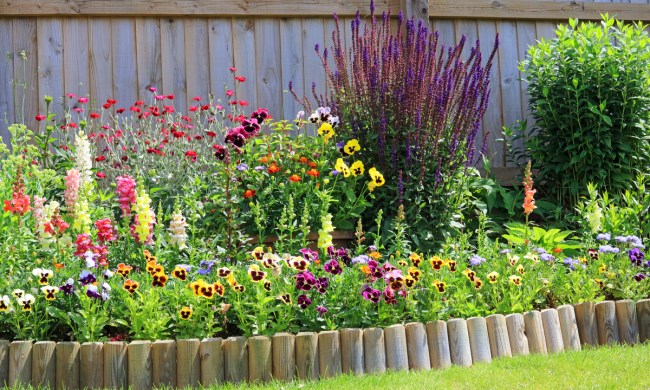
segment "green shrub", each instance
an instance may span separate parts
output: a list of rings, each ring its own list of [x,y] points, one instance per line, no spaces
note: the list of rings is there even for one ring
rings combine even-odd
[[[615,197],[621,194],[639,174],[649,173],[650,151],[648,137],[650,116],[650,39],[642,24],[625,24],[605,15],[601,23],[579,23],[574,18],[568,25],[559,25],[554,40],[543,40],[529,49],[527,58],[520,66],[525,75],[530,95],[530,108],[536,124],[526,136],[525,145],[541,180],[542,187],[566,207],[573,207],[587,191],[587,183],[592,182]]]

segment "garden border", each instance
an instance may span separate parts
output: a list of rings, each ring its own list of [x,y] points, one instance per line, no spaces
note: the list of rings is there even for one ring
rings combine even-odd
[[[296,334],[280,333],[271,337],[265,336],[178,340],[93,343],[38,341],[0,341],[0,385],[11,387],[23,385],[43,386],[60,389],[99,388],[119,388],[148,389],[162,385],[179,388],[205,386],[223,383],[258,382],[280,380],[328,378],[346,373],[357,375],[393,371],[441,369],[453,365],[468,366],[498,358],[535,353],[547,354],[570,350],[581,350],[582,345],[596,346],[622,343],[632,345],[650,340],[650,298],[635,302],[631,300],[587,302],[519,314],[494,314],[489,316],[420,323],[397,324],[385,328],[343,329],[337,331],[303,332]]]

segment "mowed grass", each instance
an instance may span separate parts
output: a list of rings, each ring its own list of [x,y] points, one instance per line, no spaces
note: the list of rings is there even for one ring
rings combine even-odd
[[[226,385],[227,389],[241,388],[260,389],[331,389],[335,390],[388,389],[523,389],[650,389],[650,343],[633,347],[623,346],[592,348],[577,352],[565,352],[558,354],[545,356],[539,355],[498,359],[486,364],[478,364],[469,368],[454,367],[444,370],[434,370],[422,372],[391,372],[383,375],[351,376],[346,375],[331,379],[314,382],[301,382],[297,381],[289,383],[273,382],[266,385]]]

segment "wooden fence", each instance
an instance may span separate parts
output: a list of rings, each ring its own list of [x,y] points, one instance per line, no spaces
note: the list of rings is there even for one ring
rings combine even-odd
[[[347,373],[355,375],[381,373],[387,371],[443,369],[452,365],[469,366],[494,359],[534,353],[547,354],[567,350],[580,351],[583,345],[595,346],[622,343],[631,345],[650,340],[650,298],[636,302],[632,300],[589,302],[521,314],[494,315],[464,319],[393,325],[385,328],[343,329],[339,331],[305,332],[296,334],[280,333],[273,336],[236,337],[200,340],[111,342],[99,343],[8,341],[0,341],[0,384],[10,388],[28,385],[60,389],[103,388],[118,388],[149,389],[162,386],[181,388],[207,386],[228,382],[266,382],[272,380],[312,380],[331,377]]]
[[[129,106],[133,101],[149,97],[148,87],[154,86],[165,94],[175,93],[176,108],[185,113],[194,96],[222,95],[226,84],[234,84],[228,68],[233,65],[249,80],[241,86],[240,96],[248,100],[251,107],[264,106],[277,118],[293,119],[300,108],[286,90],[291,80],[298,92],[309,94],[313,81],[322,92],[326,87],[325,74],[314,50],[314,45],[329,46],[334,23],[331,15],[334,11],[339,15],[346,44],[350,43],[350,22],[358,8],[366,16],[369,12],[369,0],[334,2],[303,0],[155,0],[139,1],[71,0],[0,0],[0,53],[6,53],[7,61],[0,62],[0,134],[6,138],[7,123],[25,121],[32,127],[37,127],[34,116],[44,111],[43,95],[58,97],[67,92],[91,96],[97,107],[108,98],[118,99],[118,106]],[[551,37],[557,23],[572,17],[598,20],[600,12],[608,12],[626,20],[650,20],[650,0],[623,0],[584,2],[524,0],[377,0],[377,11],[405,9],[411,15],[429,17],[431,28],[439,31],[443,43],[454,44],[464,33],[470,42],[483,41],[482,50],[487,51],[496,34],[501,34],[501,45],[492,74],[491,100],[478,143],[486,137],[493,168],[509,167],[503,145],[498,140],[503,125],[510,125],[527,116],[526,86],[520,82],[517,64],[524,56],[528,47],[542,37]]]

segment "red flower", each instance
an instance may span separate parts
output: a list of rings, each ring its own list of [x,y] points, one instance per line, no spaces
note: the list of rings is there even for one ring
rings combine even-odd
[[[246,81],[246,78],[243,76],[236,76],[235,79],[237,81],[242,82],[242,83]]]
[[[96,177],[99,179],[104,179],[106,176],[106,174],[100,171],[99,170],[96,174]]]
[[[143,106],[144,104],[144,102],[142,101],[136,101],[134,104],[134,106]]]
[[[192,99],[195,101],[201,101],[202,99],[202,97],[200,96],[196,96]]]
[[[314,169],[311,169],[307,171],[306,174],[315,178],[318,178],[320,176],[320,172],[318,170]]]
[[[96,119],[101,117],[101,115],[97,113],[93,113],[95,112],[89,114],[90,118]]]
[[[276,163],[274,162],[268,167],[267,172],[270,174],[274,174],[280,171],[280,169]]]
[[[250,198],[256,195],[256,190],[248,189],[244,192],[244,198]]]
[[[47,116],[40,114],[36,116],[35,115],[35,120],[40,121],[45,120]]]
[[[117,101],[113,99],[107,99],[107,101],[106,102],[111,105],[113,105],[117,103]]]
[[[139,113],[141,112],[140,108],[135,106],[131,106],[130,109],[130,111],[134,112]]]
[[[197,158],[197,154],[196,151],[193,150],[189,150],[185,152],[185,156],[188,157],[190,157],[192,162],[195,162]]]
[[[244,100],[239,100],[239,105],[243,107],[248,106],[248,102]]]
[[[196,112],[198,110],[198,106],[191,106],[187,109],[191,112]]]
[[[125,112],[125,108],[121,107],[122,108],[118,108],[116,111],[116,113],[120,114],[124,112]]]
[[[168,96],[167,94],[167,99],[173,100],[175,96],[174,94],[169,94]]]
[[[202,106],[201,105],[201,110],[204,111],[209,110],[210,106],[211,105],[207,104]]]
[[[78,99],[78,103],[83,104],[87,103],[88,102],[88,98],[86,97],[81,97]]]
[[[109,109],[111,106],[112,105],[108,103],[104,103],[102,107],[105,109]]]
[[[229,70],[232,72],[236,72],[237,70],[238,69],[234,67],[230,67]]]
[[[96,163],[97,162],[105,161],[106,159],[106,157],[102,155],[103,156],[97,156],[95,159]]]
[[[212,131],[208,131],[207,133],[206,131],[206,135],[210,137],[215,137],[217,134],[216,133]]]
[[[296,174],[294,174],[288,178],[292,182],[296,183],[301,181],[302,180],[301,177]]]
[[[234,92],[231,90],[227,90],[226,93],[227,96],[230,97],[234,95]]]

